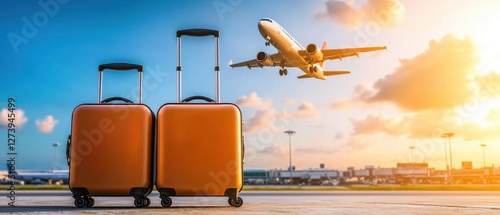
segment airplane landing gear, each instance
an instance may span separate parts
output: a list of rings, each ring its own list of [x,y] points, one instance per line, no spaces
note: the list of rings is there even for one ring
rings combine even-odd
[[[311,74],[312,73],[316,73],[317,71],[317,67],[315,66],[310,66],[309,70]]]
[[[287,75],[288,73],[287,69],[280,69],[279,72],[280,76]]]

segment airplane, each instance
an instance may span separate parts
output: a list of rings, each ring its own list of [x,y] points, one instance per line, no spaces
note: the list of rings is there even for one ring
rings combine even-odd
[[[326,80],[326,76],[349,74],[351,71],[324,71],[324,61],[329,60],[342,59],[346,57],[357,56],[362,52],[367,52],[387,49],[386,46],[355,48],[327,49],[327,43],[325,42],[320,50],[315,44],[309,44],[305,49],[282,27],[275,21],[269,18],[262,18],[258,24],[259,31],[266,41],[264,45],[268,46],[273,45],[279,52],[271,54],[262,51],[257,53],[256,59],[233,64],[231,61],[230,64],[231,68],[247,66],[249,69],[257,67],[271,66],[273,67],[278,66],[282,68],[279,71],[280,76],[289,74],[286,67],[293,67],[301,69],[306,74],[296,77],[300,79],[307,78],[316,78],[322,80]]]
[[[11,165],[8,161],[7,163],[7,167],[8,175],[13,176],[15,176],[11,178],[23,181],[28,184],[40,184],[48,182],[50,180],[52,180],[52,182],[62,181],[63,184],[67,184],[69,181],[69,170],[16,170],[12,172],[10,171],[12,163]]]

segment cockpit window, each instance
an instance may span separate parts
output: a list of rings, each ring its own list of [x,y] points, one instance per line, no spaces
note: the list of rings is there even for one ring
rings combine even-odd
[[[262,21],[266,21],[272,23],[274,22],[270,19],[264,18],[260,20]]]

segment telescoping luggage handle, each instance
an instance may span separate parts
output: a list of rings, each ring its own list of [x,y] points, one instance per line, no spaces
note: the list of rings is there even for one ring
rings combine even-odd
[[[119,97],[112,97],[105,100],[102,100],[102,87],[103,73],[105,69],[122,71],[129,70],[137,70],[139,74],[139,82],[138,99],[138,103],[142,103],[142,79],[143,67],[142,65],[126,63],[108,63],[110,64],[105,64],[99,65],[99,74],[98,95],[98,103],[104,103],[108,102],[112,100],[121,100],[130,103],[131,101],[127,99]]]
[[[219,31],[215,30],[207,29],[186,29],[177,31],[177,69],[176,67],[177,73],[177,95],[176,102],[179,103],[181,102],[182,91],[182,85],[181,81],[182,77],[181,72],[182,72],[181,65],[181,36],[194,36],[198,37],[205,36],[215,36],[216,55],[214,71],[215,73],[215,102],[218,103],[220,102],[220,78],[219,55]]]

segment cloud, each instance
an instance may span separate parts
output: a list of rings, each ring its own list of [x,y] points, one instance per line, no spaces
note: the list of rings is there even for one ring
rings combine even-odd
[[[293,113],[289,113],[285,111],[278,112],[271,108],[265,109],[257,109],[249,119],[244,121],[243,132],[249,134],[267,130],[274,133],[279,132],[281,129],[276,125],[284,125],[289,124],[287,120],[292,119],[310,119],[319,117],[319,113],[316,109],[312,103],[306,102],[302,102]]]
[[[499,132],[498,132],[500,124],[496,122],[495,126],[482,127],[480,124],[474,123],[469,122],[460,126],[456,131],[457,137],[461,137],[466,141],[485,141],[490,140],[494,138],[499,138],[500,136]]]
[[[275,143],[261,150],[257,150],[258,153],[267,154],[269,154],[279,156],[287,155],[288,153],[288,145],[283,143]]]
[[[250,133],[254,133],[260,130],[267,129],[275,133],[279,131],[277,127],[273,125],[274,120],[275,122],[276,117],[274,109],[269,109],[265,110],[256,110],[252,117],[244,122],[243,131],[244,132],[248,134]]]
[[[500,126],[500,107],[489,110],[484,119],[474,115],[472,121],[461,122],[464,116],[459,111],[453,110],[432,110],[403,114],[403,117],[386,118],[380,115],[370,115],[363,119],[351,119],[353,127],[353,133],[350,139],[362,136],[371,135],[379,133],[383,133],[394,136],[405,136],[412,139],[420,139],[424,138],[439,139],[444,132],[455,132],[456,136],[462,138],[466,141],[482,141],[496,138],[500,138],[500,132],[497,131]]]
[[[307,154],[305,155],[310,156],[314,154],[332,154],[340,152],[342,150],[339,148],[333,148],[333,146],[317,145],[315,146],[302,148],[298,148],[294,150],[295,152],[300,153]]]
[[[296,112],[292,114],[293,118],[299,119],[316,118],[319,116],[319,112],[317,111],[312,103],[307,102],[303,101],[298,107]]]
[[[485,75],[478,76],[474,79],[477,86],[476,96],[480,97],[481,98],[490,98],[498,96],[500,96],[500,74],[493,72],[491,72]]]
[[[383,133],[394,136],[403,136],[414,139],[440,137],[443,132],[450,131],[455,131],[459,128],[456,123],[456,119],[451,117],[449,111],[437,110],[432,110],[428,111],[422,111],[415,113],[408,113],[395,117],[385,117],[382,115],[378,115],[372,114],[367,116],[363,119],[350,119],[353,126],[353,136],[366,135],[371,135],[379,133]]]
[[[354,94],[352,98],[346,99],[348,98],[341,98],[335,101],[330,105],[330,109],[335,110],[345,110],[362,107],[369,105],[369,104],[364,101],[368,99],[371,97],[375,94],[375,92],[373,88],[373,84],[367,82],[365,83],[359,84],[355,86],[354,90]]]
[[[408,118],[400,118],[402,119],[394,118],[385,118],[381,115],[369,115],[364,119],[351,119],[353,127],[353,131],[355,135],[366,134],[373,134],[381,132],[386,133],[392,135],[401,135],[405,133],[408,129],[409,124]]]
[[[377,92],[372,96],[363,100],[370,102],[392,102],[404,109],[412,111],[416,111],[430,109],[444,109],[452,107],[463,102],[473,94],[469,84],[470,84],[468,77],[476,72],[476,68],[478,61],[474,44],[470,38],[460,39],[448,34],[439,41],[432,40],[429,44],[429,48],[423,53],[411,59],[406,59],[400,60],[401,64],[394,72],[377,81],[374,85],[374,88]]]
[[[303,101],[297,108],[294,112],[290,113],[286,112],[288,111],[283,111],[278,114],[278,117],[284,119],[310,119],[319,117],[319,113],[316,109],[312,103]]]
[[[334,137],[335,140],[340,140],[344,139],[345,135],[343,132],[339,131],[339,133],[338,131]]]
[[[397,0],[369,0],[358,6],[354,4],[354,1],[348,1],[330,0],[326,2],[326,11],[320,12],[315,15],[316,19],[321,20],[330,19],[343,25],[350,28],[354,28],[363,25],[369,25],[377,24],[378,27],[392,27],[396,26],[402,22],[405,12],[404,6]]]
[[[256,108],[263,109],[271,107],[272,103],[270,99],[266,100],[264,100],[260,97],[258,96],[256,92],[252,92],[249,96],[244,95],[237,99],[235,103],[237,105],[240,107],[252,107]]]
[[[28,120],[28,119],[25,115],[23,110],[21,109],[17,109],[13,112],[14,114],[14,123],[16,127],[17,128],[22,127]],[[11,112],[4,108],[0,112],[0,127],[8,128],[8,124],[12,122],[9,121],[9,114],[11,114]]]
[[[481,120],[481,122],[469,122],[465,123],[457,128],[457,134],[465,139],[463,140],[479,140],[477,141],[489,140],[495,138],[500,138],[500,133],[498,129],[500,126],[500,108],[491,109],[484,119]]]
[[[244,124],[243,131],[248,134],[257,132],[263,130],[268,130],[275,133],[279,131],[280,129],[274,125],[275,120],[298,119],[306,119],[315,118],[319,116],[319,112],[315,108],[313,104],[305,101],[301,103],[293,113],[289,113],[285,111],[279,112],[272,108],[272,100],[270,99],[264,100],[258,96],[256,92],[252,92],[249,96],[242,96],[234,103],[241,107],[255,107],[256,109],[252,116],[247,120],[245,120]],[[296,101],[289,99],[284,100],[285,104],[292,104]],[[286,121],[282,121],[281,124],[286,123]]]
[[[288,105],[295,105],[296,101],[293,99],[284,99],[283,102],[283,104]]]
[[[370,146],[369,138],[365,135],[353,135],[355,136],[351,136],[344,147],[348,148],[349,150],[349,151],[353,152],[361,150],[369,146]]]
[[[347,99],[339,99],[330,105],[331,109],[342,110],[362,107],[377,108],[381,105],[394,105],[401,113],[393,117],[387,117],[380,114],[371,114],[362,119],[351,119],[354,133],[349,137],[347,145],[356,148],[360,148],[364,146],[362,137],[365,137],[380,133],[395,136],[402,136],[413,139],[429,138],[440,139],[443,132],[454,132],[458,137],[468,141],[480,141],[500,138],[500,133],[496,128],[500,127],[500,113],[499,106],[496,101],[500,95],[500,74],[492,72],[481,76],[478,70],[480,61],[474,44],[468,36],[462,39],[451,35],[446,35],[438,41],[431,40],[426,51],[410,59],[402,59],[399,67],[395,68],[393,72],[378,80],[373,84],[366,83],[357,85],[351,98]]]
[[[55,126],[59,121],[54,119],[52,115],[48,115],[45,119],[41,120],[36,120],[36,125],[41,133],[51,133],[53,130]]]

